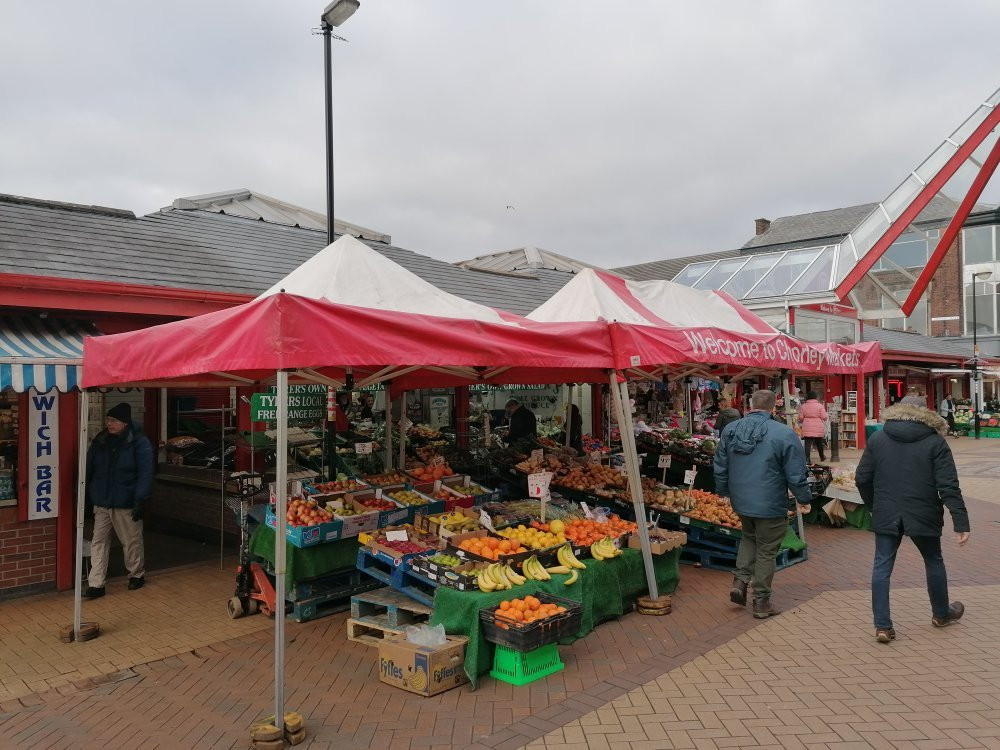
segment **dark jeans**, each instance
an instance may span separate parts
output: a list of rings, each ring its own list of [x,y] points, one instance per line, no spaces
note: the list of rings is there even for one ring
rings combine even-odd
[[[825,462],[824,438],[816,437],[804,437],[804,447],[807,465],[810,461],[812,446],[815,445],[817,449],[820,461]]]
[[[903,537],[901,532],[897,534],[875,534],[875,555],[872,573],[872,605],[875,628],[892,628],[889,597],[890,581],[898,549]],[[924,559],[927,585],[933,617],[943,618],[947,616],[949,611],[949,596],[946,570],[942,554],[940,537],[915,536],[910,538]]]
[[[788,518],[766,519],[741,516],[742,534],[738,550],[734,574],[736,578],[751,585],[755,599],[768,598],[771,594],[771,586],[776,568],[776,558],[782,541],[788,529]]]

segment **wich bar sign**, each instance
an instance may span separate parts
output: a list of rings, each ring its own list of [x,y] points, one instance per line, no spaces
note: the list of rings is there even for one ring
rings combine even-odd
[[[316,421],[327,417],[327,386],[319,384],[288,386],[288,420]],[[250,417],[253,422],[275,422],[277,418],[277,401],[276,388],[272,386],[268,392],[251,394]]]

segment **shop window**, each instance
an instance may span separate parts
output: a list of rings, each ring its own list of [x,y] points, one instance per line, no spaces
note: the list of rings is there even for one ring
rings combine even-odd
[[[852,344],[857,342],[857,337],[858,327],[853,321],[841,320],[828,320],[828,341],[836,343]]]
[[[966,335],[971,335],[973,327],[973,301],[975,297],[975,305],[976,331],[977,335],[991,334],[996,331],[995,319],[996,297],[994,284],[980,282],[975,285],[975,295],[973,291],[973,284],[965,284],[965,323]]]
[[[801,313],[801,311],[797,311],[795,321],[795,336],[803,341],[814,342],[827,342],[827,323],[825,319]]]
[[[964,261],[966,265],[989,263],[995,261],[994,248],[994,226],[989,226],[967,228],[962,231],[964,251],[965,256]]]
[[[18,396],[14,391],[7,390],[0,393],[0,507],[16,504],[16,482],[18,431]]]

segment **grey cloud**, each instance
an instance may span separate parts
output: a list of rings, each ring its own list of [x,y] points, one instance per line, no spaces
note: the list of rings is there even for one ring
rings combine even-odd
[[[751,234],[753,219],[861,203],[882,197],[997,85],[992,56],[1000,7],[988,2],[934,2],[828,3],[723,1],[703,3],[554,1],[362,0],[361,11],[338,31],[350,41],[334,45],[337,216],[389,232],[398,244],[448,260],[521,245],[537,245],[599,264],[615,265],[738,246]],[[324,206],[322,45],[314,30],[323,2],[178,2],[162,5],[119,1],[73,4],[10,4],[0,34],[0,62],[9,73],[0,80],[0,191],[53,199],[106,204],[146,213],[182,196],[246,186],[321,211]]]

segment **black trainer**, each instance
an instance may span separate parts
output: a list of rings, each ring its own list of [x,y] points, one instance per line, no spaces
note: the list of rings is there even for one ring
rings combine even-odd
[[[86,590],[83,594],[83,598],[92,599],[103,597],[105,594],[105,587],[94,587],[88,586]]]
[[[964,613],[965,609],[962,603],[957,601],[950,604],[948,615],[943,618],[932,617],[932,624],[936,627],[946,627],[960,620]]]
[[[144,577],[133,577],[129,579],[128,590],[135,590],[139,589],[143,587],[145,582]]]

